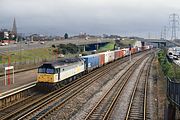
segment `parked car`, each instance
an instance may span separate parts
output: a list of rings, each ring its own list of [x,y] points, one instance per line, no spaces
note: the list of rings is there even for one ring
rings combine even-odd
[[[3,44],[8,45],[8,43],[6,42]]]
[[[41,40],[40,44],[44,44],[46,42],[42,41]]]
[[[178,56],[174,55],[173,54],[173,59],[176,60],[178,60]]]
[[[1,46],[5,46],[9,44],[6,42],[0,44]]]
[[[5,46],[5,43],[1,43],[0,45],[3,46]]]

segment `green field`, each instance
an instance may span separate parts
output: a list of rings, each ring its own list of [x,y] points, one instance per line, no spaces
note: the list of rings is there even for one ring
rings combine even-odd
[[[128,47],[130,45],[128,44],[134,45],[136,41],[137,40],[124,39],[126,40],[121,40],[120,43],[122,46],[123,47]]]
[[[133,44],[131,45],[135,44],[136,40],[132,40],[126,39],[128,40],[123,40],[120,42],[126,45],[131,44]]]
[[[11,63],[16,62],[33,61],[33,60],[42,59],[51,60],[56,57],[58,56],[54,54],[53,50],[57,49],[55,48],[39,48],[37,49],[29,50],[25,50],[9,52],[9,53],[5,55],[1,55],[0,58],[0,64],[4,63],[8,63],[8,58],[10,58],[10,61]],[[113,41],[103,46],[99,47],[99,48],[98,52],[112,50],[114,49],[114,46],[115,42]],[[125,45],[132,44],[136,43],[134,42],[136,41],[128,40],[124,40],[120,42]],[[65,55],[65,58],[70,57],[78,56],[78,54],[71,54],[69,53]],[[89,51],[85,52],[89,54],[90,51],[88,52]]]
[[[113,50],[114,48],[114,42],[111,42],[102,47],[100,47],[98,51],[101,52],[99,51],[104,51]]]
[[[172,62],[169,62],[167,58],[166,57],[166,51],[164,50],[160,50],[162,51],[159,51],[158,55],[158,59],[160,63],[162,70],[166,76],[172,78],[176,78],[178,81],[180,78],[180,67]]]
[[[48,58],[52,57],[56,55],[53,55],[53,49],[51,48],[37,48],[39,49],[28,50],[24,50],[12,52],[9,52],[9,53],[5,55],[1,55],[0,58],[1,58],[0,61],[2,63],[8,63],[8,57],[9,57],[11,62],[21,62],[25,61],[30,60],[30,61],[36,59],[50,59]]]

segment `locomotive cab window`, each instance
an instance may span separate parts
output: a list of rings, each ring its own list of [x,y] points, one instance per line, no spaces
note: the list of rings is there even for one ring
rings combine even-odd
[[[38,71],[38,73],[46,73],[46,68],[39,68]]]
[[[55,73],[55,69],[51,68],[47,68],[46,71],[47,74],[54,74]]]

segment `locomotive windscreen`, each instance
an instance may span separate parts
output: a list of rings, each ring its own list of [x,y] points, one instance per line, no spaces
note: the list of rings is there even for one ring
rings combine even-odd
[[[38,68],[38,73],[42,73],[53,74],[55,73],[55,71],[54,67],[50,64],[43,64],[42,66]]]

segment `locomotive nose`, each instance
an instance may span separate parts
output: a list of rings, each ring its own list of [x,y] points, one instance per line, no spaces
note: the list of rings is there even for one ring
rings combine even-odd
[[[54,75],[43,74],[39,74],[37,78],[38,82],[46,82],[53,83],[54,77]]]

